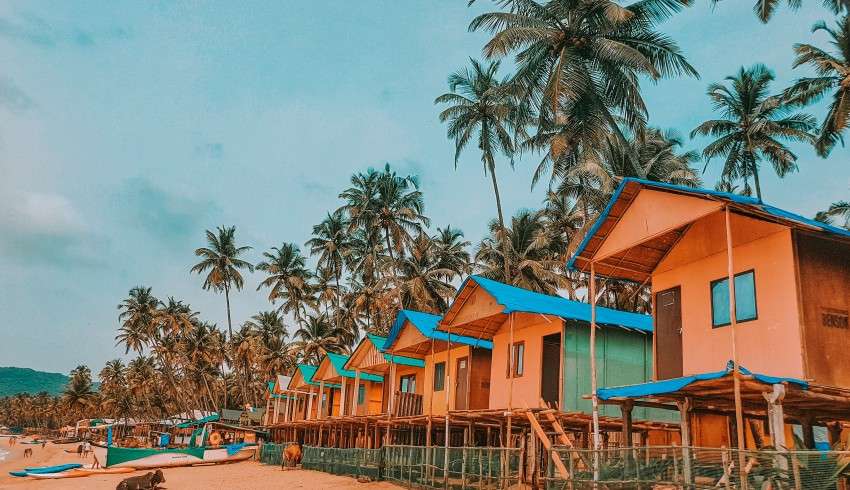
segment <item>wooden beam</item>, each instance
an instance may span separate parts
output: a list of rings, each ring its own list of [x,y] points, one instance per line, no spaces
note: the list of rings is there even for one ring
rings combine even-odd
[[[557,451],[552,449],[552,443],[540,425],[535,415],[531,412],[526,412],[526,416],[532,428],[543,445],[546,450],[550,452],[553,463],[563,479],[568,480],[570,477],[569,472],[560,457]]]

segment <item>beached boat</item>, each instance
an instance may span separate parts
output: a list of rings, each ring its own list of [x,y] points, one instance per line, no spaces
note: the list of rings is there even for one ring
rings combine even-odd
[[[129,467],[139,469],[166,467],[185,466],[199,464],[211,464],[233,462],[247,460],[254,456],[258,448],[257,444],[235,444],[217,447],[161,448],[126,448],[113,446],[109,447],[93,444],[92,448],[96,458],[105,468],[122,467]]]

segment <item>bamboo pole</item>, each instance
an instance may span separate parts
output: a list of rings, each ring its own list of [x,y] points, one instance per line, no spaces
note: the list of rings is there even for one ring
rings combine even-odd
[[[509,375],[509,382],[508,405],[509,414],[507,418],[507,447],[512,447],[512,440],[511,436],[512,432],[512,402],[515,357],[516,357],[514,342],[514,314],[512,311],[509,315],[509,347],[508,351],[509,359],[508,365]]]
[[[360,388],[360,376],[361,374],[360,369],[356,369],[355,371],[354,390],[353,388],[354,394],[352,398],[351,409],[351,415],[357,415],[357,411],[359,398]]]
[[[594,481],[598,481],[599,477],[600,424],[599,419],[598,387],[596,353],[596,302],[597,304],[596,288],[595,263],[591,261],[590,268],[590,277],[589,292],[591,307],[590,336],[590,344],[589,349],[591,372],[592,418],[593,438],[593,475]]]
[[[451,375],[451,327],[448,327],[445,376],[444,391],[445,389],[445,424],[444,443],[445,447],[444,462],[444,485],[448,489],[449,470],[450,425],[449,415],[450,405]]]
[[[324,393],[324,380],[320,380],[319,389],[319,394],[317,412],[317,419],[323,419],[324,399],[323,401]],[[321,435],[321,430],[320,433]]]
[[[737,318],[736,311],[736,297],[734,277],[733,245],[732,240],[730,207],[726,205],[724,209],[727,257],[727,266],[729,297],[730,330],[733,368],[733,382],[737,439],[738,443],[738,460],[742,489],[746,490],[747,484],[746,477],[744,473],[745,457],[743,450],[746,446],[746,442],[744,438],[744,428],[740,381],[740,368],[737,354],[736,333]]]

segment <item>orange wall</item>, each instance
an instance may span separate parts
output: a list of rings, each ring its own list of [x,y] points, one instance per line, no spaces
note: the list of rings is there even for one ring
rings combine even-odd
[[[493,348],[490,381],[489,408],[537,408],[540,404],[543,336],[562,332],[562,321],[558,319],[547,319],[537,315],[516,315],[514,322],[514,343],[525,341],[524,374],[513,379],[512,395],[510,395],[510,380],[507,375],[508,353],[510,334],[509,320],[505,322],[493,338]],[[513,401],[509,407],[509,397]]]
[[[423,386],[427,386],[423,393],[423,412],[428,415],[430,407],[431,415],[444,415],[446,412],[446,394],[445,389],[449,389],[453,387],[456,376],[457,359],[466,356],[471,360],[471,350],[469,346],[461,346],[453,348],[449,351],[438,352],[424,357],[426,362]],[[451,357],[450,362],[447,362],[447,369],[450,369],[450,383],[445,383],[443,391],[433,391],[434,381],[434,367],[436,363],[442,362],[446,362],[449,352]],[[450,409],[454,409],[454,390],[450,390]],[[420,383],[417,378],[417,385]]]
[[[736,326],[738,357],[741,365],[754,371],[774,375],[804,377],[804,371],[800,336],[793,249],[790,229],[733,214],[733,252],[735,273],[754,269],[758,319],[741,323]],[[696,222],[657,269],[652,278],[653,293],[677,286],[681,286],[682,312],[683,373],[686,375],[722,369],[727,361],[732,358],[729,326],[712,328],[710,282],[727,276],[727,262],[723,213],[717,213]]]

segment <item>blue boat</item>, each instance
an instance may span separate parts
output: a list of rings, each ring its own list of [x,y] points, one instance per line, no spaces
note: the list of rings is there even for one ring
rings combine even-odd
[[[20,477],[29,476],[28,473],[42,474],[57,473],[73,469],[80,468],[84,465],[77,463],[70,464],[66,464],[53,466],[37,467],[29,467],[19,471],[10,471],[9,474],[13,476]]]

